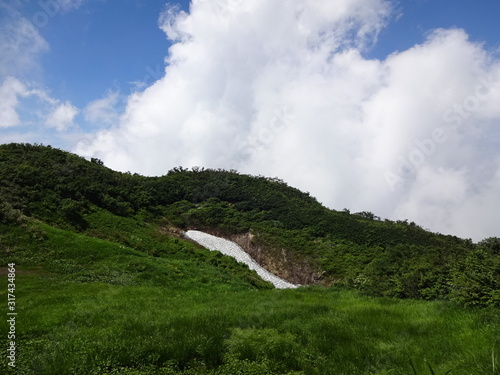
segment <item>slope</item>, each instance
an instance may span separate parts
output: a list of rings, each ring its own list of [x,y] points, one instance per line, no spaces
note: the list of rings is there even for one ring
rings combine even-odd
[[[154,233],[180,234],[182,230],[196,229],[234,240],[270,271],[292,283],[305,284],[341,285],[359,289],[370,294],[405,298],[452,299],[471,305],[499,305],[500,273],[499,252],[494,238],[475,246],[470,240],[433,233],[405,220],[395,222],[381,219],[368,212],[353,214],[328,209],[308,194],[291,187],[276,178],[256,177],[238,174],[234,171],[175,168],[162,177],[146,177],[112,171],[95,158],[89,161],[75,155],[46,146],[23,144],[0,145],[0,194],[3,219],[12,210],[19,210],[24,214],[60,228],[91,236],[117,240],[138,250],[147,248],[143,243],[135,241],[125,234],[113,234],[113,224],[98,223],[95,219],[105,213],[137,223],[148,223]]]

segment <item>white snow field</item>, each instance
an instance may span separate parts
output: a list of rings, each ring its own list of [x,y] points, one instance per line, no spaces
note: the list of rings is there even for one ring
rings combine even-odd
[[[189,238],[207,249],[214,251],[218,251],[234,258],[239,262],[247,264],[250,269],[255,270],[260,277],[264,280],[272,283],[278,289],[296,288],[299,286],[288,282],[274,275],[262,267],[252,258],[238,245],[231,241],[215,236],[200,231],[190,230],[184,234]]]

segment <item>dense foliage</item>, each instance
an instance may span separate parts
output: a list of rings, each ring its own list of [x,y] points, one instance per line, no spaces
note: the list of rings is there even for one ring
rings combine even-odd
[[[405,298],[455,300],[467,305],[488,306],[500,306],[500,240],[493,238],[474,244],[469,240],[429,232],[412,222],[382,220],[370,212],[354,213],[328,209],[308,194],[288,186],[280,179],[242,175],[234,171],[175,168],[162,177],[145,177],[135,174],[117,172],[105,167],[99,159],[88,161],[75,155],[50,147],[26,144],[0,145],[0,222],[9,223],[14,211],[58,227],[94,236],[110,236],[107,231],[91,223],[96,212],[104,211],[116,216],[142,222],[186,228],[194,228],[226,234],[251,233],[255,235],[255,242],[267,250],[268,256],[277,258],[285,252],[317,273],[325,285],[336,284],[359,289],[369,294]],[[148,249],[142,244],[137,250]]]

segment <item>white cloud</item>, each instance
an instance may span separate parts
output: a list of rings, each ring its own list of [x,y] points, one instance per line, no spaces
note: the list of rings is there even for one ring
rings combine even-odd
[[[111,91],[104,97],[100,99],[94,101],[90,103],[84,108],[83,113],[85,120],[90,123],[97,124],[102,126],[109,125],[115,123],[118,119],[119,115],[117,107],[119,99],[119,93]]]
[[[30,73],[38,70],[37,59],[38,56],[49,49],[49,45],[40,34],[38,29],[30,21],[13,10],[9,9],[11,11],[0,18],[0,77]]]
[[[21,120],[20,112],[29,117],[34,117],[38,120],[43,119],[44,124],[49,128],[53,128],[60,132],[68,130],[68,128],[74,125],[73,122],[79,110],[67,101],[63,103],[58,100],[53,98],[45,91],[40,89],[30,88],[15,77],[7,77],[0,86],[0,128],[7,128],[19,126],[31,126],[33,121]]]
[[[171,48],[166,76],[145,91],[131,95],[118,137],[145,142],[157,140],[167,143],[166,147],[160,147],[159,151],[169,150],[170,155],[165,155],[173,164],[196,163],[225,164],[230,160],[241,159],[240,151],[252,136],[256,135],[266,127],[272,111],[285,105],[294,108],[302,102],[300,81],[308,82],[313,75],[320,82],[324,63],[330,58],[331,48],[338,48],[342,43],[343,33],[359,30],[355,27],[348,29],[355,19],[357,25],[365,20],[365,30],[371,25],[373,31],[378,30],[388,11],[386,2],[371,1],[372,7],[366,20],[362,16],[342,15],[347,9],[359,7],[359,1],[337,1],[337,9],[322,9],[322,2],[317,1],[284,3],[260,1],[249,2],[233,1],[224,23],[209,2],[198,1],[192,4],[190,16],[181,12],[178,17],[169,9],[162,25],[169,38],[183,40]],[[157,155],[147,156],[146,149],[133,146],[130,150],[157,161]],[[176,150],[180,146],[197,151],[185,160],[183,153]],[[146,162],[150,169],[147,173],[161,173],[156,163]],[[330,25],[333,30],[342,30],[337,33],[327,31]],[[358,40],[365,39],[366,30]],[[374,19],[371,14],[380,14]],[[128,168],[141,168],[133,165]]]
[[[47,116],[45,121],[45,125],[49,127],[54,128],[60,132],[65,131],[69,128],[74,125],[73,122],[76,115],[78,114],[79,110],[69,102],[65,102],[63,103],[59,103]]]
[[[136,92],[129,97],[125,113],[113,129],[100,131],[87,141],[79,143],[74,151],[87,156],[96,156],[115,169],[136,171],[147,174],[162,174],[177,165],[235,168],[243,172],[281,177],[290,184],[310,192],[330,207],[355,211],[370,210],[380,216],[398,219],[407,218],[433,230],[479,239],[487,235],[500,235],[490,223],[499,221],[500,215],[490,208],[483,216],[479,210],[499,205],[494,193],[500,189],[499,106],[500,62],[486,52],[481,45],[470,42],[464,30],[436,30],[422,43],[406,51],[395,53],[383,61],[363,58],[365,48],[375,42],[391,11],[389,2],[382,0],[342,0],[331,2],[316,0],[256,0],[251,2],[239,0],[192,1],[189,14],[169,8],[160,19],[162,29],[175,44],[170,48],[164,76],[142,92]],[[387,182],[387,174],[397,177],[394,185]]]
[[[20,125],[21,122],[17,112],[18,102],[19,104],[18,95],[26,95],[27,91],[25,87],[20,81],[13,77],[7,77],[0,87],[0,128],[6,128]]]

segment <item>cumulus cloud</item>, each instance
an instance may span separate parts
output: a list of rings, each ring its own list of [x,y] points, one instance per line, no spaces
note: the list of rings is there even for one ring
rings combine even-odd
[[[364,53],[374,42],[391,15],[390,2],[382,0],[341,0],[333,2],[314,0],[258,0],[250,2],[241,0],[192,1],[189,13],[168,7],[160,18],[160,27],[174,43],[169,51],[164,76],[142,92],[136,92],[129,97],[125,112],[112,129],[99,131],[89,140],[78,144],[74,151],[87,156],[97,156],[112,168],[154,175],[162,174],[177,165],[234,168],[247,173],[278,176],[294,186],[310,192],[329,207],[354,211],[369,210],[380,216],[396,219],[408,218],[430,229],[476,239],[499,234],[492,223],[499,222],[500,214],[491,208],[499,203],[495,193],[500,187],[499,106],[500,62],[479,44],[471,42],[463,29],[435,30],[420,44],[381,60],[366,59]]]

